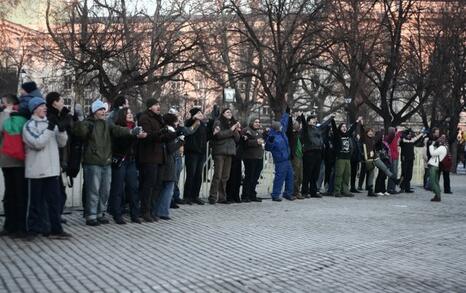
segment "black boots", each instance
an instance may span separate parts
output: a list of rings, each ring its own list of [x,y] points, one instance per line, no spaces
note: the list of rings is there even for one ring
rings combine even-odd
[[[373,188],[374,187],[370,186],[368,188],[368,196],[371,197],[377,197],[377,194],[373,192]]]

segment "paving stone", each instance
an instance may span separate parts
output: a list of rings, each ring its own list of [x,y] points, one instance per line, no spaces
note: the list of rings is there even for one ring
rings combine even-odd
[[[336,198],[330,197],[278,203],[265,200],[261,203],[247,203],[224,206],[185,206],[172,212],[173,221],[151,224],[105,225],[93,228],[86,226],[80,212],[76,211],[66,216],[68,223],[64,228],[74,235],[73,239],[62,241],[41,237],[31,242],[5,237],[0,237],[0,292],[218,292],[441,292],[466,292],[466,176],[452,176],[454,195],[443,195],[442,203],[430,203],[431,194],[416,187],[416,194],[402,194],[372,199],[360,193],[354,198]]]

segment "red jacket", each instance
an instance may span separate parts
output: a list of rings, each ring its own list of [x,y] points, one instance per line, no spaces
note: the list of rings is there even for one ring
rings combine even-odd
[[[390,156],[392,160],[398,160],[400,155],[399,152],[398,147],[400,138],[402,133],[401,131],[397,131],[394,138],[393,139],[389,145],[390,152]]]

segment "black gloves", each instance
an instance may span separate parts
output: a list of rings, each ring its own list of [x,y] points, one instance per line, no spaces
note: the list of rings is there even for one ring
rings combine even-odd
[[[53,131],[54,130],[56,125],[58,124],[58,120],[56,116],[52,116],[52,115],[46,118],[48,118],[48,128],[46,128]]]

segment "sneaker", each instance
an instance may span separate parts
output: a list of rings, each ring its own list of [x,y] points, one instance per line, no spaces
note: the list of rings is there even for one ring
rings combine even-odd
[[[383,195],[387,196],[391,195],[389,192],[385,192]]]
[[[441,202],[441,198],[436,196],[435,196],[429,201],[434,202]]]
[[[125,222],[124,219],[121,217],[117,218],[114,219],[114,220],[116,224],[122,225],[126,224],[126,220]]]
[[[109,224],[109,220],[108,219],[104,217],[99,217],[101,218],[97,218],[97,220],[99,223],[104,225],[105,224]]]
[[[89,219],[91,220],[86,220],[86,225],[91,226],[98,226],[101,224],[96,220],[98,219]]]
[[[280,202],[283,200],[280,198],[272,198],[272,201],[276,202]]]
[[[290,201],[292,201],[296,199],[292,196],[284,196],[282,197]]]
[[[72,235],[66,232],[63,231],[59,233],[50,233],[48,237],[48,238],[53,239],[67,239],[72,238]]]
[[[200,200],[202,199],[197,198],[195,199],[191,202],[199,205],[204,205],[205,204],[204,201]]]
[[[375,194],[377,195],[375,196],[384,196],[385,194],[381,192],[379,192]]]

